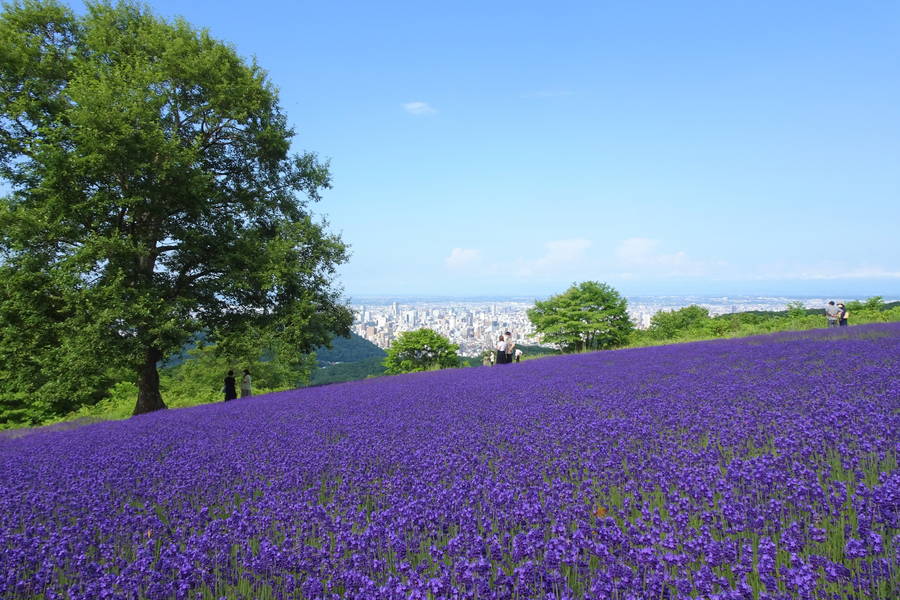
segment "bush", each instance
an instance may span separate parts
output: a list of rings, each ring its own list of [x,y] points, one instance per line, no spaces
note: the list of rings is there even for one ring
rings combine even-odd
[[[431,329],[424,328],[418,330],[401,333],[388,349],[384,364],[386,373],[394,374],[423,371],[461,366],[461,361],[458,355],[458,345],[451,343],[448,339]]]

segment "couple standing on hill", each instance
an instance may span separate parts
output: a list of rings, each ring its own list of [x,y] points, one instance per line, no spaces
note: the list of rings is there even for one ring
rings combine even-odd
[[[500,334],[496,349],[496,357],[495,364],[508,364],[513,362],[513,358],[515,358],[515,362],[519,362],[522,355],[522,351],[516,348],[516,344],[510,331],[506,331],[505,334]]]
[[[237,398],[236,383],[233,370],[229,370],[224,382],[224,387],[225,401],[233,400]],[[248,369],[244,369],[241,381],[241,396],[242,398],[251,396],[252,388],[251,390],[252,381],[250,373]]]
[[[827,317],[828,327],[847,326],[849,314],[844,303],[836,303],[830,300],[825,309],[826,319]]]

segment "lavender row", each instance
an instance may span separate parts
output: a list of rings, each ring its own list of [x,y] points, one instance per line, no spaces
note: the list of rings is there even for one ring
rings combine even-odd
[[[0,598],[548,598],[673,599],[892,598],[899,588],[900,473],[897,468],[900,434],[900,324],[886,324],[825,331],[557,357],[501,367],[440,371],[285,392],[241,402],[179,410],[0,442]]]

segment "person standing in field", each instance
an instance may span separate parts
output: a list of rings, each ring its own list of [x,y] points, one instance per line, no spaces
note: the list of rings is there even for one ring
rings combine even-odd
[[[226,402],[237,398],[236,386],[236,382],[233,370],[229,370],[227,375],[224,381],[224,393]]]
[[[496,364],[506,364],[506,342],[502,333],[499,337],[498,342],[496,346]]]
[[[522,350],[516,348],[514,353],[515,357],[515,363],[519,363],[523,354]]]
[[[513,361],[514,352],[515,348],[515,342],[512,335],[510,331],[505,331],[506,345],[506,363],[510,365]]]
[[[837,306],[840,309],[838,322],[840,327],[844,327],[848,326],[848,322],[849,312],[846,308],[845,303],[838,303]]]
[[[243,376],[241,382],[241,398],[248,397],[252,395],[252,381],[250,373],[248,369],[243,369]]]
[[[825,308],[825,313],[827,321],[828,327],[837,327],[840,313],[840,309],[836,306],[834,301],[829,301],[828,305]]]

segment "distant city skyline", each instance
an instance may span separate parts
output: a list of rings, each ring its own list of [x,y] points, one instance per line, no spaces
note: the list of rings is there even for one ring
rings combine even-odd
[[[526,313],[533,305],[531,300],[515,298],[500,298],[402,297],[377,296],[366,298],[359,298],[350,305],[355,317],[350,331],[386,350],[402,332],[425,328],[431,328],[457,345],[462,356],[479,356],[486,350],[492,348],[499,335],[510,332],[519,345],[543,345],[542,336],[535,331]],[[633,296],[627,298],[629,319],[641,330],[650,327],[653,315],[660,311],[678,309],[690,305],[698,305],[707,309],[711,315],[749,311],[775,311],[787,309],[789,303],[800,300],[807,308],[823,309],[828,300],[824,298],[678,295],[661,296]]]
[[[628,3],[506,1],[437,3],[399,1],[315,3],[150,0],[154,12],[169,18],[180,15],[258,62],[278,89],[287,119],[296,127],[295,150],[312,150],[330,161],[333,185],[311,209],[350,245],[352,257],[337,273],[346,294],[550,295],[584,279],[608,282],[626,295],[676,293],[821,295],[839,297],[900,294],[900,3]]]
[[[448,302],[480,303],[501,302],[528,302],[545,299],[551,295],[500,295],[451,295],[429,294],[362,294],[354,296],[345,296],[351,305],[386,305],[396,302],[425,303]],[[704,301],[715,300],[719,301],[732,300],[743,302],[765,301],[770,302],[788,302],[798,300],[805,302],[820,301],[825,302],[838,296],[828,295],[799,295],[765,294],[756,295],[742,294],[634,294],[624,295],[627,300],[670,299],[677,300],[679,305],[689,305],[682,302],[697,299]],[[841,300],[864,300],[874,295],[856,295],[840,296]],[[900,296],[874,294],[882,297],[884,302],[900,301]]]

